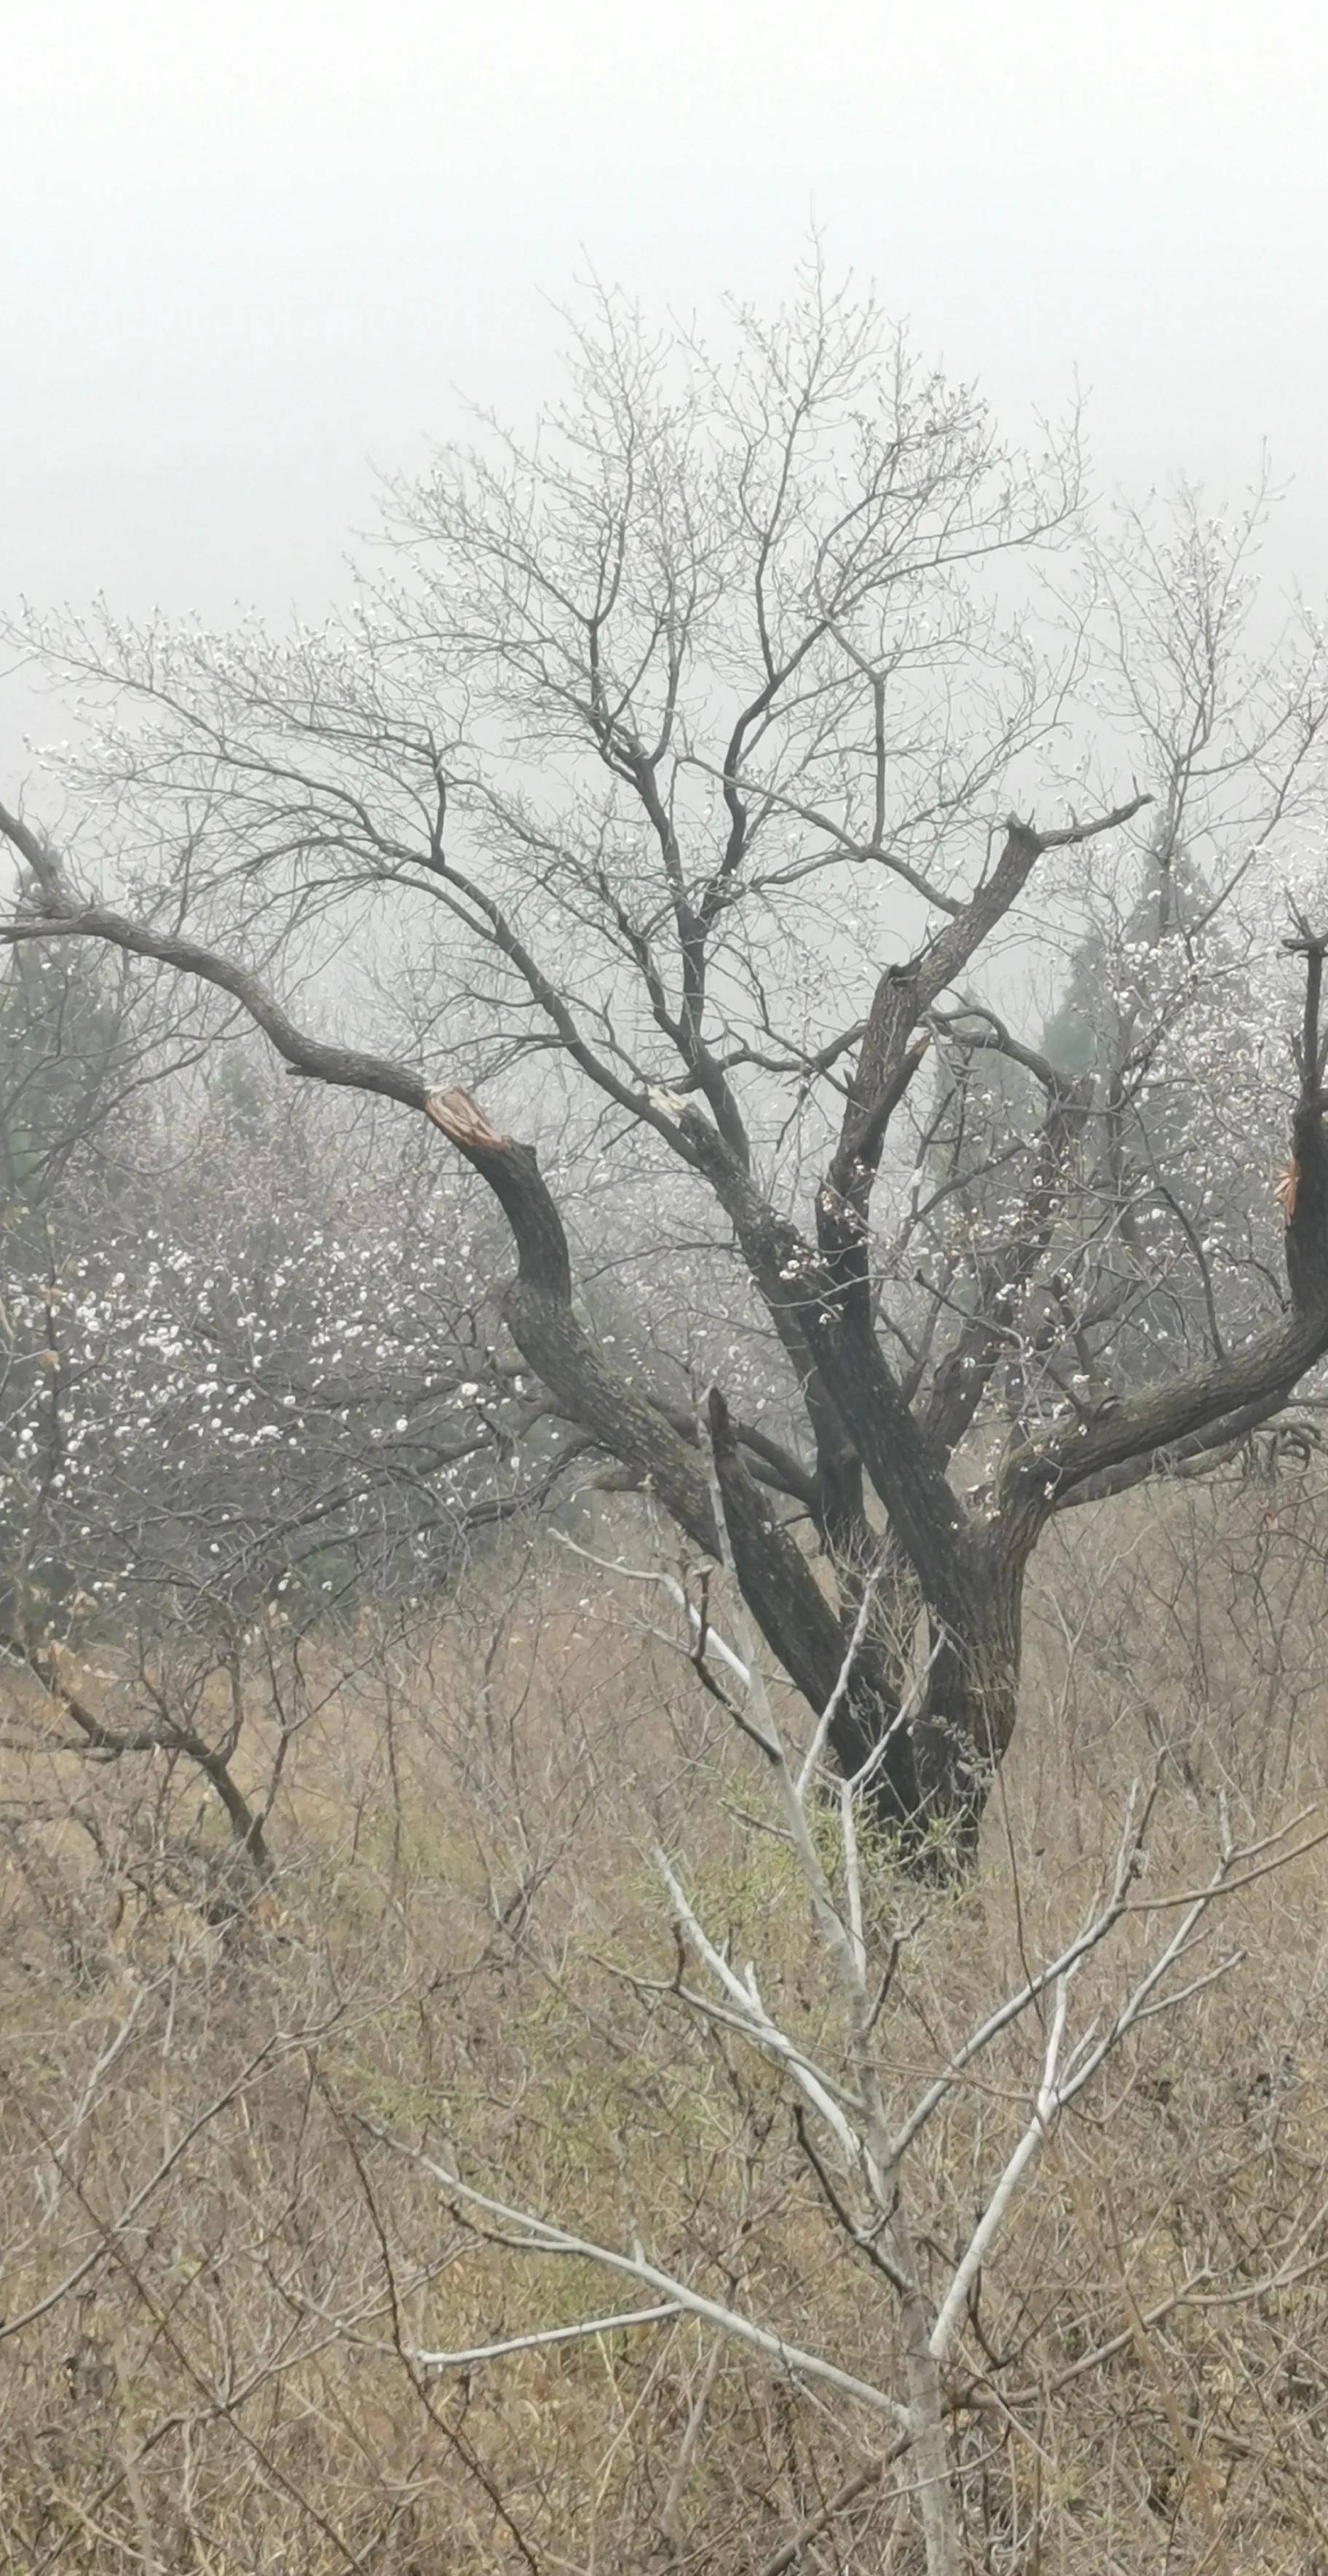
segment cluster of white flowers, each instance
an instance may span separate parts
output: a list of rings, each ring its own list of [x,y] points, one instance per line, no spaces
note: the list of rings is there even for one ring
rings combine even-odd
[[[206,1198],[189,1200],[167,1177],[143,1193],[153,1214],[140,1221],[136,1191],[103,1200],[87,1223],[62,1199],[48,1225],[44,1260],[15,1264],[5,1301],[0,1373],[0,1537],[11,1569],[57,1568],[61,1589],[104,1604],[205,1594],[245,1602],[299,1568],[321,1594],[353,1586],[365,1569],[390,1584],[448,1567],[469,1505],[504,1485],[523,1422],[519,1382],[497,1354],[492,1244],[478,1242],[459,1191],[433,1195],[392,1223],[381,1180],[340,1181],[328,1211],[329,1172],[298,1174],[249,1142],[211,1135]]]

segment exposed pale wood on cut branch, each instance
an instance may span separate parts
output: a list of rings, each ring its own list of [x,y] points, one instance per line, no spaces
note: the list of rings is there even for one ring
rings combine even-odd
[[[427,1095],[423,1105],[425,1113],[450,1141],[460,1147],[479,1146],[496,1151],[505,1150],[511,1140],[496,1131],[482,1111],[463,1089],[453,1088],[444,1093]]]

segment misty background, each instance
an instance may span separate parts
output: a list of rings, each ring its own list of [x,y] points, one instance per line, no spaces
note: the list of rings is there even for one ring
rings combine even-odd
[[[589,269],[663,310],[715,321],[722,294],[776,302],[814,222],[834,274],[850,268],[950,371],[983,382],[1012,436],[1083,388],[1098,486],[1142,493],[1182,470],[1219,499],[1244,488],[1266,448],[1285,499],[1270,544],[1274,579],[1314,599],[1328,588],[1328,510],[1319,463],[1328,375],[1317,252],[1327,213],[1322,135],[1328,20],[1291,0],[1252,13],[1176,0],[1166,11],[951,0],[945,9],[679,5],[622,16],[584,4],[469,10],[422,0],[209,11],[159,0],[54,0],[6,12],[4,592],[76,607],[100,589],[124,612],[317,614],[346,591],[346,555],[374,517],[375,471],[411,470],[432,441],[464,429],[467,397],[520,420],[552,389],[562,303]],[[32,770],[23,735],[60,735],[67,717],[11,675],[0,690],[0,768],[12,797]]]
[[[1328,14],[1307,2],[987,0],[459,7],[456,0],[10,0],[0,24],[5,395],[0,461],[0,1081],[0,2567],[30,2576],[588,2576],[1328,2574],[1328,660],[1322,258]],[[39,644],[125,693],[117,727],[18,660]],[[373,559],[378,477],[395,482],[397,556]],[[479,420],[480,472],[430,467]],[[1283,494],[1252,562],[1250,488]]]

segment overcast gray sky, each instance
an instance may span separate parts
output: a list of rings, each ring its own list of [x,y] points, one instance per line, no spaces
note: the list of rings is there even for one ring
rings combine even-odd
[[[707,315],[722,290],[775,299],[815,217],[833,266],[851,266],[956,372],[981,378],[1007,413],[1059,406],[1078,370],[1103,480],[1143,488],[1181,466],[1222,494],[1246,479],[1265,440],[1291,492],[1277,544],[1278,575],[1328,594],[1328,489],[1325,485],[1328,13],[1319,0],[1273,0],[1237,10],[1216,0],[932,0],[670,0],[649,10],[523,0],[225,0],[8,0],[4,9],[5,589],[77,604],[101,586],[124,608],[319,610],[338,586],[350,533],[370,520],[373,466],[402,466],[461,423],[461,389],[519,414],[550,384],[559,300],[584,262],[653,303]],[[13,691],[0,732],[1,788],[22,771]]]

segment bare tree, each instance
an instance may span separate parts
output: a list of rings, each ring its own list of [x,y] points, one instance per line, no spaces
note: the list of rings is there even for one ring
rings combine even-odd
[[[1234,684],[1212,610],[1224,580],[1220,553],[1151,560],[1164,634],[1112,612],[1130,586],[1124,557],[1084,556],[1082,471],[1073,427],[1026,455],[1002,443],[981,401],[926,369],[812,266],[784,315],[735,317],[735,354],[720,363],[685,335],[655,342],[611,296],[574,344],[572,397],[526,446],[496,430],[388,497],[387,530],[400,569],[369,584],[350,622],[290,639],[25,619],[27,647],[118,712],[66,773],[86,822],[67,856],[17,813],[0,816],[39,893],[3,930],[10,942],[85,937],[180,971],[249,1012],[295,1074],[391,1099],[430,1119],[495,1195],[518,1248],[505,1325],[559,1411],[713,1559],[720,1535],[693,1423],[585,1320],[557,1187],[473,1089],[502,1081],[543,1144],[592,1110],[601,1168],[650,1195],[657,1238],[703,1225],[779,1352],[778,1430],[716,1412],[715,1455],[738,1584],[768,1649],[829,1725],[844,1770],[871,1769],[878,1809],[916,1844],[944,1819],[970,1835],[1016,1720],[1022,1582],[1051,1515],[1208,1454],[1275,1412],[1328,1346],[1328,1199],[1321,992],[1325,939],[1301,918],[1289,943],[1305,974],[1285,1202],[1286,1290],[1264,1258],[1258,1322],[1121,1390],[1097,1366],[1144,1271],[1177,1255],[1140,1225],[1122,1143],[1162,1038],[1131,1039],[1125,1098],[1066,1076],[1017,1033],[1020,973],[1044,933],[1059,949],[1096,861],[1158,797],[1168,853],[1198,799],[1221,846],[1276,848],[1321,787],[1318,639],[1295,628],[1268,647],[1245,733],[1216,735]],[[974,1089],[930,1078],[1001,1056],[1029,1079],[1037,1113],[984,1153],[1003,1185],[976,1198],[952,1133],[938,1171],[936,1140]],[[343,1039],[374,985],[377,1046],[409,1017],[445,1073]],[[1205,1265],[1208,1247],[1182,1223],[1181,1256]],[[280,995],[299,978],[309,997],[300,1018]]]

